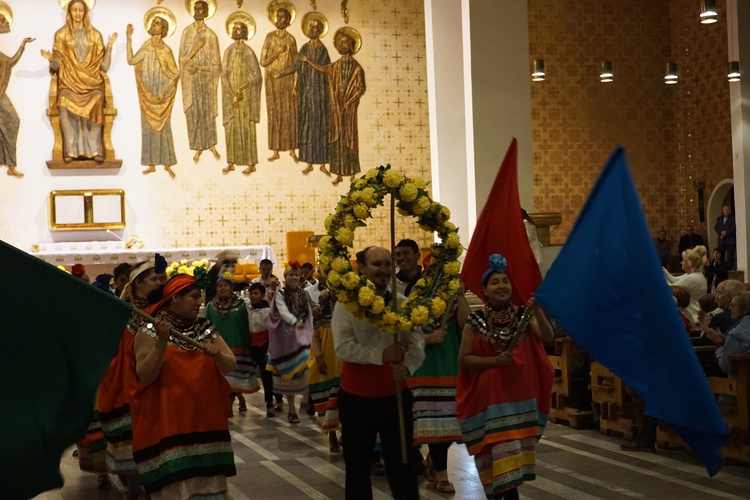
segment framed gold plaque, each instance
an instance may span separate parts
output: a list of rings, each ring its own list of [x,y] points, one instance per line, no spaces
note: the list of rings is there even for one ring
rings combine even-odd
[[[49,206],[50,210],[50,229],[54,231],[122,229],[126,226],[125,195],[124,190],[114,189],[112,190],[59,190],[50,192]]]

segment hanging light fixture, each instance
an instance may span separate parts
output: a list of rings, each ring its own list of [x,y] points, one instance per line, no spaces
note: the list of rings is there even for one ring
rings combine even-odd
[[[728,64],[728,72],[727,77],[729,82],[737,82],[741,80],[740,65],[739,61],[730,61]]]
[[[700,22],[703,24],[707,24],[716,23],[718,20],[718,15],[716,7],[716,0],[701,0],[701,7]]]
[[[666,72],[664,78],[665,84],[674,84],[678,83],[677,64],[676,62],[668,62],[666,68]]]
[[[534,59],[532,67],[532,72],[531,74],[533,82],[537,82],[544,81],[545,77],[544,60],[542,59]]]
[[[611,61],[602,61],[601,65],[600,78],[600,82],[604,83],[608,83],[613,81],[613,70]]]

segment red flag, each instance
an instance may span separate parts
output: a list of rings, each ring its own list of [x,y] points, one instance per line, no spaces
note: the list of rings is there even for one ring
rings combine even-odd
[[[481,282],[481,276],[489,267],[489,256],[494,253],[499,253],[506,258],[508,265],[508,273],[512,283],[512,301],[518,305],[525,304],[541,282],[541,273],[530,246],[522,217],[518,190],[517,171],[517,141],[514,137],[507,152],[486,203],[479,217],[467,251],[461,274],[467,288],[479,296],[484,297]]]

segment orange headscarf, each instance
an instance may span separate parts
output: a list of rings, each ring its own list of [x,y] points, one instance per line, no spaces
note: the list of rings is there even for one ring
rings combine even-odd
[[[150,308],[147,314],[153,315],[164,307],[169,300],[176,294],[192,285],[196,283],[196,281],[194,277],[188,274],[177,274],[168,281],[164,287],[163,296],[160,301]]]

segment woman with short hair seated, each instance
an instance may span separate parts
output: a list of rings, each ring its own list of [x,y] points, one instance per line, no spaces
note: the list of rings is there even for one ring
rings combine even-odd
[[[750,353],[750,293],[744,291],[737,293],[733,298],[731,304],[732,318],[736,321],[729,329],[724,336],[724,341],[720,344],[715,353],[715,356],[720,367],[724,373],[730,375],[730,367],[729,358],[735,356],[740,356]]]

